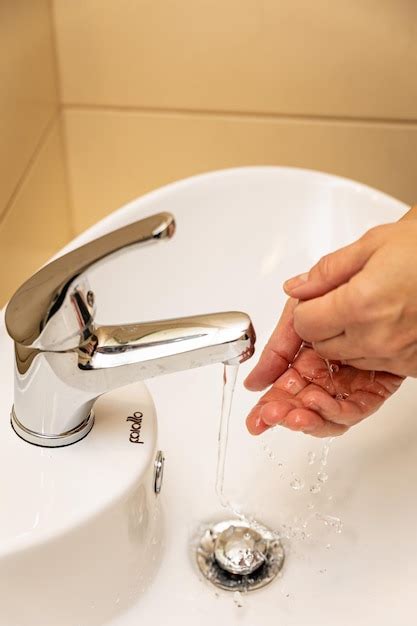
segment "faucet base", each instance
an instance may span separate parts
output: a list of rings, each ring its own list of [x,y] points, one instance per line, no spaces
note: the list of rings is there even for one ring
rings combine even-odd
[[[33,431],[25,427],[18,419],[13,406],[11,412],[11,424],[13,429],[20,438],[31,444],[43,447],[61,447],[70,445],[77,442],[85,437],[90,431],[94,424],[94,412],[92,411],[76,428],[58,435],[45,435]]]

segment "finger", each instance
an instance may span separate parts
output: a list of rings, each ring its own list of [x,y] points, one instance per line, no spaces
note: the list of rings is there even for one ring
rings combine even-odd
[[[265,424],[260,417],[261,405],[256,405],[249,414],[246,419],[246,425],[249,433],[256,436],[261,434],[270,428],[270,426]]]
[[[299,431],[317,437],[322,437],[337,436],[342,434],[348,430],[346,426],[328,421],[324,419],[315,411],[302,407],[298,407],[290,411],[280,425],[295,431]],[[265,413],[267,404],[264,408]]]
[[[341,434],[344,429],[329,427],[326,421],[332,421],[333,416],[340,412],[339,403],[323,389],[316,385],[307,382],[291,367],[259,401],[258,405],[252,410],[247,422],[249,430],[253,434],[264,432],[265,428],[280,425],[296,431],[300,431],[318,436],[330,436],[330,434]],[[287,389],[287,384],[291,381],[290,374],[294,377],[296,384]],[[336,420],[335,424],[339,426],[345,426]]]
[[[260,416],[264,424],[271,426],[275,426],[280,425],[295,431],[301,431],[307,433],[316,431],[323,427],[323,419],[315,411],[307,409],[302,406],[295,406],[291,403],[283,401],[274,401],[263,405],[260,412]]]
[[[349,365],[359,370],[365,370],[381,372],[388,372],[394,375],[403,376],[395,362],[389,359],[383,358],[364,358],[358,358],[343,360],[343,365]]]
[[[350,285],[344,285],[320,297],[300,303],[294,308],[294,328],[296,333],[304,340],[313,343],[326,340],[343,334],[351,318],[351,312],[347,304],[348,298],[347,293]]]
[[[322,358],[330,360],[341,360],[345,361],[349,359],[359,359],[363,357],[364,351],[358,343],[359,342],[354,342],[344,333],[326,340],[313,342],[313,348]]]
[[[294,298],[302,300],[306,300],[324,295],[333,289],[345,283],[353,276],[362,269],[377,247],[377,237],[364,237],[353,243],[321,258],[319,262],[311,268],[307,274],[303,274],[290,279],[284,283],[284,291],[289,295]]]
[[[356,391],[350,394],[348,399],[337,399],[331,396],[323,389],[315,385],[311,385],[300,394],[303,404],[321,416],[323,420],[336,424],[348,427],[356,424],[376,410],[385,399],[382,395],[361,390]]]
[[[270,390],[260,399],[259,403],[264,403],[278,398],[285,394],[289,394],[293,396],[297,396],[301,390],[305,388],[310,383],[300,373],[295,367],[289,367],[274,383]]]
[[[275,381],[287,368],[294,358],[301,345],[301,339],[294,330],[293,317],[293,312],[297,303],[294,299],[289,299],[286,304],[280,319],[277,325],[265,347],[257,364],[248,376],[244,382],[246,388],[253,391],[258,391],[264,389]]]

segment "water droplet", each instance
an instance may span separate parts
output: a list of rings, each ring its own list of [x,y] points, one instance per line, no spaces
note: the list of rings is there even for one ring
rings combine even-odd
[[[311,485],[309,490],[310,490],[311,493],[316,494],[320,492],[321,490],[321,485],[320,485],[316,483],[316,484]]]
[[[326,544],[325,548],[328,549],[332,548],[331,547],[331,544],[329,543],[327,544]]]
[[[327,465],[328,456],[330,448],[331,443],[332,443],[334,438],[330,438],[324,445],[322,451],[320,462],[321,465],[323,466]]]
[[[266,454],[270,460],[274,460],[275,458],[275,454],[273,450],[266,444],[263,447],[263,449]]]
[[[316,453],[312,451],[311,450],[308,454],[308,464],[310,465],[314,464],[314,463],[316,459]]]
[[[319,471],[317,475],[317,480],[320,482],[324,484],[328,479],[328,475],[327,473],[323,471]]]
[[[340,534],[341,533],[343,528],[343,524],[340,518],[335,516],[329,515],[325,515],[317,513],[316,518],[321,521],[325,524],[325,526],[331,527],[335,532]]]
[[[338,400],[341,401],[345,400],[349,398],[349,394],[347,393],[337,393],[335,397],[337,401]]]
[[[293,479],[290,483],[291,488],[295,490],[299,490],[303,489],[305,483],[304,482],[301,477],[296,476],[295,475]]]
[[[242,596],[241,592],[237,591],[233,593],[233,601],[235,605],[239,608],[242,608],[243,606]]]
[[[311,510],[314,509],[315,505],[313,503],[309,503],[307,506],[307,509]]]

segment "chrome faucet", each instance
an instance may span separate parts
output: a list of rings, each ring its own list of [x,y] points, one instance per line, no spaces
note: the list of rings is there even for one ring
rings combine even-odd
[[[6,312],[6,327],[15,344],[15,386],[11,422],[16,433],[27,442],[48,447],[65,446],[76,442],[88,434],[94,423],[93,404],[100,395],[129,383],[177,371],[219,362],[236,363],[248,359],[254,352],[255,334],[249,316],[239,312],[226,312],[152,322],[122,325],[96,325],[95,320],[95,298],[88,281],[88,269],[111,255],[130,246],[171,238],[175,231],[175,221],[170,213],[160,213],[121,228],[76,249],[46,265],[22,285],[10,300]]]

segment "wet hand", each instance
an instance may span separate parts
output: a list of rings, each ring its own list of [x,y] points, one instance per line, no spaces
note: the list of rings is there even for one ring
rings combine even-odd
[[[342,435],[350,426],[356,424],[376,411],[400,386],[403,378],[384,372],[373,372],[361,370],[351,366],[332,361],[328,365],[313,347],[305,346],[294,328],[294,313],[297,308],[297,301],[290,298],[275,330],[267,344],[258,363],[244,383],[249,390],[260,391],[272,385],[266,394],[262,396],[247,418],[247,427],[252,434],[257,435],[273,426],[280,425],[319,437]]]
[[[356,242],[324,257],[306,274],[287,281],[284,287],[287,294],[301,302],[294,308],[294,326],[298,335],[311,344],[322,357],[341,361],[358,369],[367,370],[387,371],[402,376],[417,376],[417,207],[413,207],[399,223],[385,225],[372,229]]]

